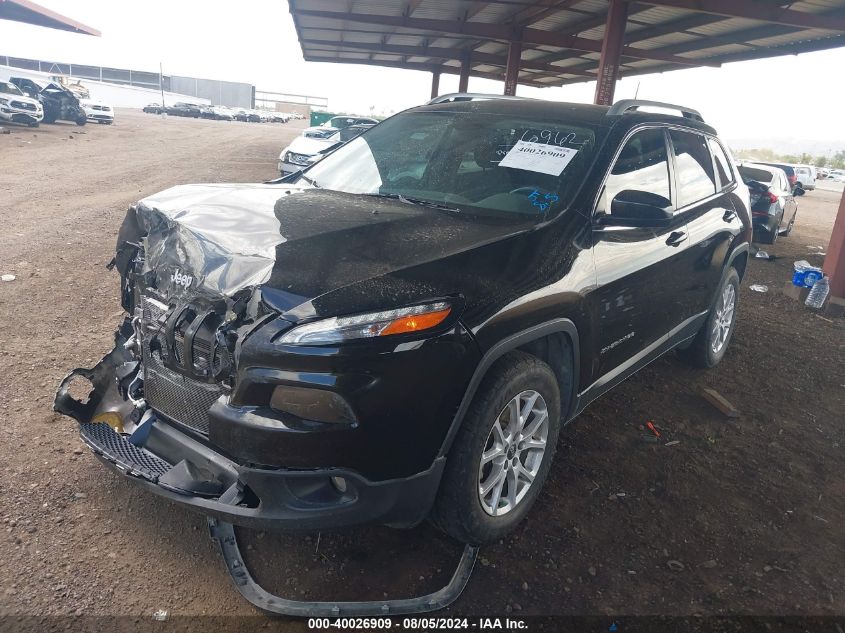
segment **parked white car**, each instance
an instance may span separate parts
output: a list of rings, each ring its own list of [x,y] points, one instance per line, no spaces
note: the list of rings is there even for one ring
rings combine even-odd
[[[27,96],[14,84],[4,81],[0,81],[0,122],[12,122],[24,124],[33,127],[37,127],[44,117],[43,106],[38,100]]]
[[[80,104],[86,115],[88,122],[95,122],[103,124],[112,124],[114,121],[114,114],[113,109],[110,105],[98,100],[90,99],[81,99]]]
[[[801,187],[806,190],[814,190],[816,187],[816,169],[814,166],[806,165],[794,165],[797,179],[796,185]]]
[[[330,150],[351,140],[373,126],[368,124],[366,125],[354,125],[339,130],[327,138],[314,138],[302,136],[295,138],[290,145],[283,149],[279,156],[278,169],[282,176],[301,170],[320,160]]]
[[[379,122],[375,119],[360,117],[340,116],[336,116],[318,126],[309,127],[304,130],[302,136],[310,138],[327,138],[339,130],[354,125],[373,125]]]

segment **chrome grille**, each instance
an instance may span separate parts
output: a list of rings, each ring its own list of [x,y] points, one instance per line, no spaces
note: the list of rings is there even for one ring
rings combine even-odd
[[[26,110],[35,111],[37,110],[37,106],[34,104],[25,102],[17,101],[11,101],[10,104],[13,107]]]

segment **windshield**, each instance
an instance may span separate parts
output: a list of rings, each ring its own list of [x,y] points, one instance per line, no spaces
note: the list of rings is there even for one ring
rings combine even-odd
[[[472,213],[516,217],[523,221],[526,215],[538,218],[551,216],[562,209],[583,179],[595,146],[594,131],[558,120],[540,120],[513,115],[447,112],[409,112],[392,117],[341,147],[307,171],[307,178],[321,188],[363,195],[401,196],[406,199],[436,203]]]
[[[0,82],[0,93],[10,94],[19,96],[23,96],[23,92],[19,88],[13,84],[5,82]]]
[[[354,119],[350,117],[334,117],[328,121],[325,125],[326,127],[343,128],[350,126],[354,123]]]

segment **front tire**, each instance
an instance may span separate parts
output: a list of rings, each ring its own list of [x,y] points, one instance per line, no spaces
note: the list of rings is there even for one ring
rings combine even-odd
[[[555,374],[546,363],[527,353],[514,351],[501,358],[489,371],[474,398],[450,451],[432,515],[433,522],[446,533],[463,543],[482,544],[501,539],[518,525],[533,505],[548,474],[554,454],[560,428],[561,404],[560,391]]]
[[[695,367],[704,368],[712,368],[720,362],[725,354],[733,334],[736,322],[736,309],[738,304],[739,290],[739,276],[736,270],[732,266],[719,290],[714,304],[710,311],[704,324],[697,334],[691,345],[680,353],[683,359]]]

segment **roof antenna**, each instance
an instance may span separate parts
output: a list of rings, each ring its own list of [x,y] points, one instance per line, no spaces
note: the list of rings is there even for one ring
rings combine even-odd
[[[640,87],[640,83],[642,83],[638,81],[637,86],[635,92],[634,98],[636,101]]]

